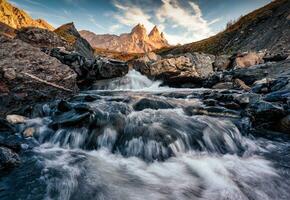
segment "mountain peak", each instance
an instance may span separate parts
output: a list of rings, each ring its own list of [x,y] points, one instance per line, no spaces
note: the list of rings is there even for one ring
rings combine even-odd
[[[161,36],[161,34],[157,26],[155,25],[149,34],[149,37],[156,37],[157,35],[157,37]]]
[[[134,34],[135,33],[139,35],[141,34],[142,35],[146,35],[147,33],[146,34],[147,31],[144,25],[139,23],[140,24],[138,24],[132,29],[131,34]]]
[[[31,17],[24,11],[16,7],[15,7],[7,1],[5,0],[0,0],[0,22],[1,22],[15,29],[18,29],[26,27],[36,27],[51,30],[55,29],[53,27],[43,20],[35,20]]]

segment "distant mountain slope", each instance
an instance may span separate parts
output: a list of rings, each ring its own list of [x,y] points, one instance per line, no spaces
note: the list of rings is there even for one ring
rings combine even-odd
[[[101,35],[97,35],[91,32],[83,30],[79,32],[84,38],[88,40],[91,45],[95,48],[99,48],[118,52],[131,53],[142,53],[169,46],[169,45],[163,34],[157,29],[156,25],[147,36],[147,31],[143,25],[139,24],[134,27],[130,33],[121,34],[120,36],[107,34]]]
[[[88,58],[94,58],[94,51],[93,49],[87,40],[82,37],[75,27],[73,23],[67,23],[56,29],[54,32],[71,45],[75,48],[75,50],[85,57]]]
[[[176,54],[190,52],[202,52],[216,54],[220,54],[231,53],[239,51],[259,50],[266,49],[271,53],[289,51],[290,49],[290,0],[276,0],[267,5],[244,16],[235,23],[227,27],[226,30],[214,36],[207,39],[180,46],[162,49],[157,53],[164,54]]]
[[[47,29],[51,31],[55,29],[49,24],[45,21],[41,19],[34,20],[24,11],[11,5],[7,0],[0,0],[0,22],[1,22],[15,29],[19,29],[25,27],[35,27]]]

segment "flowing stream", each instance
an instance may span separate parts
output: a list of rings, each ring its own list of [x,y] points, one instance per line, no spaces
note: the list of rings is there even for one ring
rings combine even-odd
[[[215,117],[211,116],[188,114],[187,109],[194,105],[204,105],[201,99],[195,97],[203,93],[207,89],[177,89],[160,86],[161,82],[152,81],[135,71],[130,71],[128,75],[122,78],[98,83],[93,90],[83,92],[71,100],[68,105],[64,104],[57,112],[54,105],[44,105],[41,109],[42,114],[28,121],[19,127],[20,131],[32,126],[36,130],[35,137],[29,139],[35,146],[21,155],[23,160],[21,166],[13,171],[9,176],[2,177],[0,183],[0,199],[31,199],[88,200],[92,199],[101,200],[190,200],[290,200],[290,138],[284,135],[265,135],[251,130],[249,122],[244,118],[237,118],[230,116]]]

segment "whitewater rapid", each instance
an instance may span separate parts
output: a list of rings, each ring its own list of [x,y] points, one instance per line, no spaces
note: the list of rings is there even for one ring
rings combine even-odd
[[[257,134],[252,134],[247,124],[247,119],[238,119],[231,117],[214,117],[189,114],[186,110],[188,106],[204,104],[201,100],[194,97],[204,90],[176,89],[163,87],[161,82],[151,80],[135,71],[131,71],[125,77],[100,83],[93,90],[84,92],[73,98],[69,104],[79,112],[71,111],[68,106],[60,108],[50,105],[41,106],[43,115],[30,120],[19,126],[20,131],[33,126],[36,131],[34,138],[30,138],[31,142],[37,143],[33,149],[27,151],[23,156],[23,164],[7,177],[3,177],[0,186],[0,199],[48,199],[71,200],[88,199],[111,200],[162,200],[166,199],[179,200],[199,199],[204,200],[290,200],[290,168],[289,163],[290,139],[277,135],[267,137]],[[141,107],[148,104],[161,107],[159,109]],[[90,116],[79,122],[73,122],[86,115]],[[146,100],[144,104],[137,105],[142,99]],[[69,124],[67,120],[72,118]],[[88,115],[85,110],[89,109]]]

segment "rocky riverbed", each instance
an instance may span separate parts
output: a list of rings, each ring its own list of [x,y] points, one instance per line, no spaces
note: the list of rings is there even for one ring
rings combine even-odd
[[[9,115],[1,121],[0,155],[1,161],[1,190],[0,195],[2,199],[78,199],[82,198],[91,199],[99,198],[112,199],[158,199],[162,198],[183,199],[289,199],[289,154],[290,150],[289,119],[289,94],[285,81],[274,80],[269,84],[262,81],[257,83],[248,91],[233,89],[174,89],[151,80],[135,71],[131,71],[125,77],[114,80],[106,81],[101,84],[96,83],[93,90],[83,91],[66,100],[58,100],[36,106],[31,110],[18,113],[27,116]],[[268,88],[268,93],[260,93],[259,88]]]

